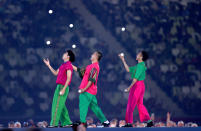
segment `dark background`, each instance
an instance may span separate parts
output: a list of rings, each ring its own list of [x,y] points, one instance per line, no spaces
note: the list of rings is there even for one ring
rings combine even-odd
[[[124,119],[128,95],[129,94],[123,93],[123,89],[128,87],[131,82],[130,76],[123,67],[123,65],[118,57],[118,53],[124,52],[126,60],[130,66],[135,65],[135,61],[136,53],[141,50],[145,50],[149,52],[151,58],[146,62],[148,69],[146,82],[146,92],[144,98],[144,102],[150,114],[154,112],[156,120],[166,120],[166,112],[170,112],[172,119],[176,121],[181,120],[201,123],[201,70],[200,66],[201,46],[201,2],[197,0],[170,0],[166,1],[158,0],[56,0],[0,0],[0,123],[5,123],[12,120],[24,121],[29,119],[33,119],[37,121],[44,120],[50,121],[51,103],[56,84],[56,79],[42,61],[42,59],[48,57],[52,66],[56,69],[62,64],[62,55],[65,49],[70,48],[76,53],[76,61],[74,64],[81,67],[90,64],[90,55],[96,50],[100,50],[103,54],[103,58],[100,64],[101,70],[98,83],[98,102],[104,113],[109,120],[115,118],[119,119]],[[66,105],[69,110],[70,116],[73,120],[79,120],[78,99],[78,95],[77,91],[81,80],[76,72],[74,73]],[[138,120],[138,114],[136,109],[134,115],[135,120]],[[88,115],[96,118],[90,110]],[[47,40],[51,41],[50,45],[45,44]],[[74,24],[73,28],[69,28],[69,24]],[[77,48],[72,48],[72,44],[76,44]],[[47,13],[49,10],[53,10],[52,14]],[[125,27],[125,31],[121,31],[122,27]]]

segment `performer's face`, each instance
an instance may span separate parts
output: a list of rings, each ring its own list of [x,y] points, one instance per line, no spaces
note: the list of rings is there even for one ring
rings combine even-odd
[[[97,60],[97,53],[95,51],[91,56],[91,61]]]
[[[62,59],[65,60],[69,60],[69,57],[68,52],[65,52],[63,55]]]
[[[142,60],[142,54],[143,53],[139,52],[136,57],[136,60]]]

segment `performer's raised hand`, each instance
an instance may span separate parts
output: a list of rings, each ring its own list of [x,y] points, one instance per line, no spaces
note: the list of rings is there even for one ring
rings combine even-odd
[[[124,60],[124,55],[125,54],[121,53],[118,55],[123,62]]]
[[[121,53],[118,55],[122,61],[127,72],[129,72],[129,67],[126,62],[124,58],[124,53]]]
[[[170,121],[171,120],[171,116],[170,112],[167,112],[167,120],[165,121]]]
[[[47,58],[48,59],[43,59],[43,61],[48,67],[50,64],[49,59]]]
[[[44,59],[43,60],[43,61],[51,71],[55,76],[57,76],[59,71],[59,69],[55,70],[51,67],[50,63],[48,58]]]

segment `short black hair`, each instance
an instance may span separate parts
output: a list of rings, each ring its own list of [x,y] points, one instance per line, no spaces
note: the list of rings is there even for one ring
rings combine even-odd
[[[145,51],[141,51],[142,56],[142,60],[145,61],[149,58],[149,56],[147,52]]]
[[[102,53],[100,51],[96,51],[96,52],[98,56],[98,61],[100,61],[102,57]]]
[[[75,60],[75,56],[72,50],[67,50],[66,52],[68,53],[68,57],[69,55],[70,57],[69,61],[72,62],[76,61]]]

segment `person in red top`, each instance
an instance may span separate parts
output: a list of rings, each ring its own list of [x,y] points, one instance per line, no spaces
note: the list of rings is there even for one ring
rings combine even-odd
[[[80,76],[82,79],[78,92],[80,93],[79,100],[80,121],[80,122],[86,126],[86,118],[88,110],[89,107],[95,114],[101,122],[103,126],[107,127],[109,126],[109,122],[105,117],[98,105],[97,102],[96,96],[97,92],[97,83],[99,72],[99,62],[102,56],[102,53],[98,51],[97,51],[92,54],[91,59],[92,64],[89,65],[85,68],[79,68],[75,66],[73,66],[73,69],[78,72]]]
[[[70,50],[67,50],[63,55],[62,59],[63,57],[64,63],[56,70],[54,70],[50,64],[49,59],[43,59],[44,62],[55,76],[57,76],[57,81],[56,79],[57,87],[54,94],[52,105],[52,109],[51,118],[50,127],[57,127],[60,121],[62,126],[65,127],[67,127],[72,126],[72,122],[70,119],[67,108],[66,108],[65,104],[69,91],[69,86],[71,82],[73,72],[73,68],[71,62],[73,62],[75,61],[75,57],[74,53]]]

